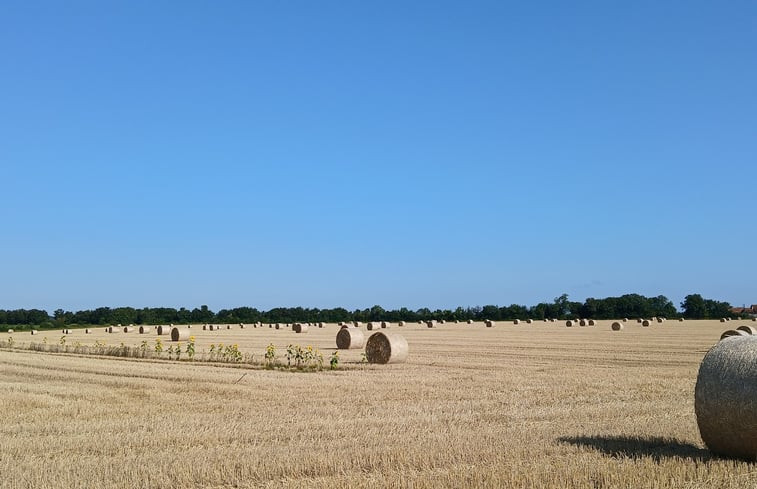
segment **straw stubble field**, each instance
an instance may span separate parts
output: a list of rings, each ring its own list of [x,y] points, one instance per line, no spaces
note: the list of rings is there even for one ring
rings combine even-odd
[[[4,488],[93,488],[410,487],[416,488],[463,487],[755,487],[757,472],[749,463],[713,458],[700,442],[694,413],[693,394],[699,362],[726,326],[714,321],[667,322],[646,328],[630,321],[621,332],[610,331],[610,321],[601,321],[597,327],[566,328],[563,323],[499,323],[488,329],[481,323],[391,327],[407,338],[411,351],[406,363],[381,366],[359,365],[361,350],[340,351],[343,368],[334,372],[296,373],[213,365],[0,350],[0,412],[0,486]],[[338,327],[327,325],[298,335],[286,329],[255,328],[209,331],[194,326],[198,352],[217,342],[238,343],[240,350],[260,355],[271,341],[282,351],[289,343],[312,345],[330,355]],[[139,344],[147,336],[134,333],[105,334],[100,327],[90,336],[76,329],[67,341]],[[61,334],[41,331],[34,341],[57,341]],[[16,332],[15,341],[31,341]]]

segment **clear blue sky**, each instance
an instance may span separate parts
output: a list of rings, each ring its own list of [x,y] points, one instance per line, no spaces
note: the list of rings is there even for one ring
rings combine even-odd
[[[446,307],[550,301],[565,291],[574,300],[631,293],[668,296],[676,305],[690,292],[735,304],[757,302],[757,228],[755,224],[757,169],[757,4],[752,1],[529,2],[133,1],[5,1],[0,4],[0,308],[82,309],[101,306],[272,307]]]

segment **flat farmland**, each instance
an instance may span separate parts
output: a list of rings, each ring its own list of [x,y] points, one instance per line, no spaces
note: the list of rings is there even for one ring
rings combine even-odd
[[[417,324],[390,328],[406,337],[411,352],[406,363],[379,366],[361,364],[361,350],[341,351],[338,371],[292,372],[215,363],[138,359],[36,352],[17,348],[0,350],[0,488],[80,488],[438,487],[671,487],[756,487],[757,471],[752,464],[713,457],[704,447],[697,432],[693,394],[699,362],[723,331],[751,321],[670,321],[645,328],[631,320],[620,333],[609,330],[611,321],[599,321],[598,326],[565,328],[565,322],[524,324],[443,324],[431,329]],[[267,327],[208,331],[193,325],[198,361],[214,344],[235,345],[261,362],[266,345],[274,343],[281,361],[288,344],[316,347],[327,360],[335,348],[336,324],[299,333]],[[107,333],[98,327],[89,335],[78,329],[66,337],[66,344],[139,345],[145,339],[152,349],[157,334]],[[57,344],[62,334],[48,331],[32,337],[28,332],[0,333],[0,342],[12,336],[17,347],[31,342]]]

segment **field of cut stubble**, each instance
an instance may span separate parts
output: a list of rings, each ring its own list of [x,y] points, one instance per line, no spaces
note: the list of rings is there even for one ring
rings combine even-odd
[[[1,350],[0,357],[0,488],[91,488],[411,487],[415,488],[506,487],[671,487],[756,487],[757,468],[746,463],[711,457],[699,438],[693,406],[693,391],[700,360],[722,331],[747,322],[669,321],[646,328],[629,321],[622,332],[610,332],[610,321],[601,321],[597,327],[566,328],[564,322],[515,325],[501,322],[491,329],[480,324],[447,324],[431,329],[415,324],[394,330],[406,336],[411,349],[407,364],[362,367],[359,349],[341,353],[343,368],[335,372],[297,373],[225,366]],[[270,341],[282,352],[291,343],[319,348],[327,357],[333,350],[336,324],[302,334],[265,328],[209,332],[193,327],[199,353],[213,343],[237,343],[241,351],[259,356]],[[103,333],[100,327],[90,336],[77,329],[66,341],[138,344],[147,335]],[[43,332],[37,337],[14,333],[15,342],[58,341],[61,333]]]

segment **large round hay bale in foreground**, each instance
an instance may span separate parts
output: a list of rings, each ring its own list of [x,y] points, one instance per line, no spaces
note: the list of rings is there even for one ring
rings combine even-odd
[[[622,330],[624,326],[623,326],[622,322],[616,322],[618,321],[611,323],[611,329],[614,331],[618,331]]]
[[[757,335],[757,327],[746,325],[742,325],[737,328],[737,330],[743,331],[751,335]]]
[[[293,331],[296,333],[307,333],[309,328],[310,327],[306,324],[300,323],[294,323],[292,327]]]
[[[651,321],[646,319],[642,321],[642,326],[645,327],[649,327],[651,323]]]
[[[377,332],[370,336],[366,344],[366,358],[369,363],[385,364],[390,363],[401,363],[405,361],[408,355],[409,350],[407,342],[405,338],[397,333],[381,332]]]
[[[741,330],[736,329],[738,330],[728,330],[721,334],[720,340],[722,340],[730,337],[741,336],[751,336],[751,333]]]
[[[365,342],[365,338],[363,333],[359,328],[345,327],[337,331],[336,339],[337,349],[357,349],[362,348]]]
[[[695,410],[697,422],[702,439],[711,452],[718,455],[749,460],[753,461],[757,459],[757,424],[752,421],[757,418],[757,351],[757,336],[733,337],[732,339],[718,343],[706,353],[700,366],[695,389]]]
[[[189,339],[190,333],[189,329],[181,328],[177,327],[173,327],[171,330],[171,341],[175,342],[180,341],[185,341]]]

